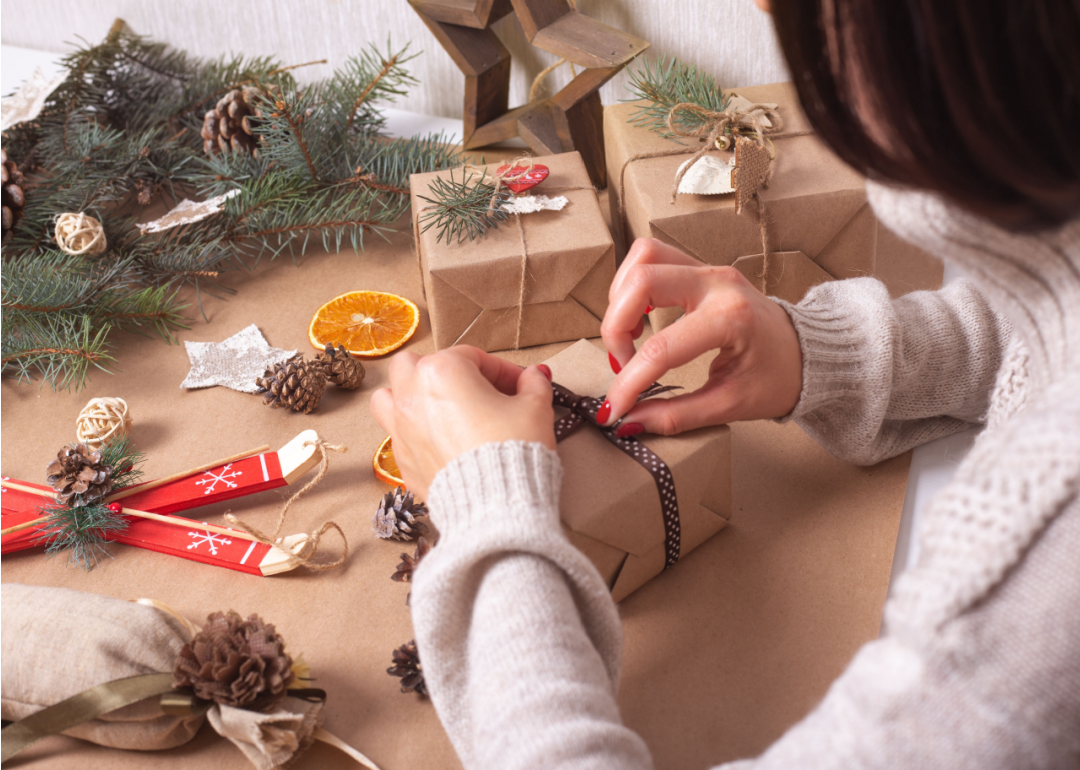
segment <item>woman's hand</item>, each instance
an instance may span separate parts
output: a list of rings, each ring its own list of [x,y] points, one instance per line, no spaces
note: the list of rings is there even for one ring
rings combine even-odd
[[[624,436],[647,432],[670,435],[707,425],[746,420],[781,417],[794,410],[802,388],[802,358],[797,334],[785,310],[761,294],[734,268],[706,266],[673,247],[653,239],[637,239],[618,272],[609,293],[610,304],[600,330],[618,375],[607,393],[609,412],[597,414],[607,426],[626,416],[617,433]],[[668,399],[654,399],[637,403],[637,396],[669,370],[689,362],[709,350],[717,350],[706,385],[694,392]],[[633,341],[643,333],[643,313],[650,307],[683,307],[687,313],[672,325],[651,336],[636,353]]]
[[[431,483],[438,471],[460,455],[486,443],[516,440],[540,442],[554,451],[555,443],[550,371],[544,366],[524,369],[472,347],[460,345],[423,358],[407,352],[395,354],[389,365],[389,387],[374,392],[369,403],[374,417],[392,437],[394,455],[407,486],[421,498],[426,498]]]

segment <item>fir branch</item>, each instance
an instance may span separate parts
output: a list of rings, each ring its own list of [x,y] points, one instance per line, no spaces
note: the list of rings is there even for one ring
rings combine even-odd
[[[460,182],[455,180],[453,170],[447,179],[437,177],[429,189],[433,197],[419,196],[421,200],[430,204],[418,219],[423,225],[421,232],[426,232],[433,227],[438,227],[437,243],[445,239],[448,245],[454,238],[459,244],[465,236],[471,241],[510,217],[500,205],[509,199],[510,191],[502,187],[492,207],[492,198],[496,187],[485,182],[482,176],[474,181],[470,172],[464,172]]]
[[[90,315],[74,316],[63,314],[32,315],[17,327],[5,322],[0,333],[0,372],[14,376],[20,381],[32,381],[35,373],[55,389],[82,388],[92,366],[108,373],[107,364],[115,359],[109,354],[106,340],[111,324],[96,325]]]
[[[723,91],[712,76],[673,57],[669,60],[662,56],[653,65],[646,59],[641,59],[639,66],[627,68],[630,79],[627,89],[633,94],[633,100],[644,100],[632,114],[629,122],[652,130],[667,138],[677,141],[668,128],[668,117],[672,109],[683,103],[692,103],[714,112],[721,112],[728,108],[730,96]],[[695,129],[706,122],[706,118],[694,111],[682,109],[675,112],[671,122],[687,129]]]

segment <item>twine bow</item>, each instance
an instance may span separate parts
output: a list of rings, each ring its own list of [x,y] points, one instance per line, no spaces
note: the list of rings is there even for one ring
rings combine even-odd
[[[682,178],[689,169],[714,146],[722,150],[728,149],[736,137],[744,136],[765,147],[765,135],[782,131],[783,121],[777,109],[765,104],[754,103],[742,110],[730,108],[721,112],[712,111],[697,104],[683,102],[672,107],[667,116],[667,130],[675,136],[686,138],[706,137],[701,146],[677,172],[671,193],[671,201],[675,201]],[[703,119],[699,124],[692,128],[676,123],[675,119],[679,111],[694,112]],[[772,126],[766,127],[766,118]]]
[[[301,566],[312,571],[327,571],[341,566],[348,557],[348,544],[344,532],[336,522],[328,520],[316,531],[306,535],[305,550],[309,548],[308,552],[302,555],[294,553],[290,554],[289,564],[293,567]],[[329,462],[328,451],[343,453],[347,452],[347,447],[328,443],[320,437],[313,441],[305,441],[304,446],[316,446],[322,454],[317,474],[314,478],[285,501],[279,514],[277,523],[272,535],[267,535],[255,527],[241,521],[231,513],[227,513],[225,517],[230,524],[255,538],[258,542],[274,547],[279,547],[277,540],[285,521],[288,512],[292,504],[314,487],[323,479],[328,469]],[[314,559],[322,536],[331,529],[336,530],[342,539],[343,549],[341,556],[335,561],[328,563],[315,563]]]
[[[534,169],[536,163],[531,156],[522,155],[501,168],[501,171],[497,171],[492,175],[494,188],[489,204],[489,211],[493,211],[498,207],[500,191],[504,183],[516,182],[526,178]]]
[[[654,479],[660,499],[665,535],[665,569],[675,565],[681,553],[681,527],[677,497],[672,473],[664,461],[650,449],[633,437],[618,437],[615,432],[618,424],[611,426],[600,425],[596,419],[596,414],[604,399],[579,396],[563,386],[553,383],[553,404],[569,409],[569,414],[555,421],[555,434],[557,443],[571,435],[587,422],[597,428],[603,437],[641,465]],[[656,383],[638,396],[639,401],[670,391],[681,389],[677,386],[662,386]]]

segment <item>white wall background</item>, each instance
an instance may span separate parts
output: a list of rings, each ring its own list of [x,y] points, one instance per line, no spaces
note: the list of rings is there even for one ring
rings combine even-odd
[[[100,0],[0,0],[0,37],[4,44],[64,53],[78,37],[95,43],[104,37],[115,17],[124,18],[134,31],[208,58],[224,54],[273,55],[288,65],[326,58],[329,64],[297,70],[298,80],[322,77],[370,42],[384,44],[388,36],[396,46],[412,41],[412,49],[424,51],[411,68],[422,84],[396,106],[421,113],[461,117],[464,78],[405,0]],[[580,11],[652,42],[649,55],[670,54],[710,71],[723,86],[753,85],[788,79],[768,16],[759,11],[751,0],[579,0]],[[532,77],[556,58],[528,45],[513,14],[496,23],[495,30],[514,54],[511,105],[524,103]],[[624,72],[602,89],[604,104],[626,97]],[[570,79],[566,65],[547,80],[556,89]]]

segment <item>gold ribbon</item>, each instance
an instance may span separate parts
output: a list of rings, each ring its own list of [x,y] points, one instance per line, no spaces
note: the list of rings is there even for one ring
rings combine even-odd
[[[307,535],[306,545],[311,551],[305,555],[289,554],[290,569],[300,566],[313,571],[326,571],[340,567],[347,559],[349,551],[346,537],[340,526],[335,521],[327,521],[317,530]],[[322,454],[317,474],[314,478],[285,501],[279,514],[277,523],[272,535],[267,535],[252,525],[246,524],[230,513],[226,513],[225,517],[230,524],[252,536],[256,541],[277,548],[281,547],[276,543],[291,505],[320,482],[324,477],[328,469],[328,451],[343,453],[347,451],[347,447],[328,443],[320,437],[313,441],[305,441],[304,446],[317,446]],[[343,552],[337,560],[329,563],[317,563],[313,561],[322,536],[331,529],[335,529],[340,536],[343,544]]]

